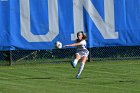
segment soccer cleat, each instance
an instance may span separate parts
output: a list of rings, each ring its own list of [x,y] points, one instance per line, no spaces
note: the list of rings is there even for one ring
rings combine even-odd
[[[75,67],[73,61],[72,60],[71,65],[74,69]]]
[[[76,75],[76,79],[79,79],[80,75]]]

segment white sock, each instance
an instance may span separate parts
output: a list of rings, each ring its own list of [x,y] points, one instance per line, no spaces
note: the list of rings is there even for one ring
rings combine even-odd
[[[75,68],[78,62],[78,59],[75,59],[73,62]]]
[[[78,71],[77,75],[80,75],[82,72],[84,68],[85,63],[81,63],[80,67]]]

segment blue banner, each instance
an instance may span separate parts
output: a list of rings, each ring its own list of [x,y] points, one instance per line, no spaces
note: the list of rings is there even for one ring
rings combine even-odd
[[[73,43],[76,38],[76,33],[79,31],[84,31],[88,37],[87,43],[89,47],[93,47],[116,46],[140,46],[140,25],[139,27],[140,21],[140,10],[139,3],[140,5],[140,0],[0,0],[0,50],[14,50],[18,49],[27,50],[53,49],[54,49],[54,45],[57,40],[63,43],[63,45]]]
[[[10,43],[10,15],[9,8],[10,10],[9,6],[9,2],[5,1],[5,2],[0,0],[0,50],[10,49],[11,44]]]

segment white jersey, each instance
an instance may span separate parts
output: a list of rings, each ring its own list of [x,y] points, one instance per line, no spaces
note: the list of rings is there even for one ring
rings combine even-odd
[[[78,42],[82,45],[78,46],[77,45],[77,50],[85,50],[86,48],[86,41],[84,40],[80,41],[82,42]]]
[[[82,42],[78,42],[82,45],[78,46],[77,45],[77,50],[76,54],[79,54],[81,57],[86,56],[86,58],[89,54],[89,52],[86,47],[86,41],[84,40],[80,41]]]

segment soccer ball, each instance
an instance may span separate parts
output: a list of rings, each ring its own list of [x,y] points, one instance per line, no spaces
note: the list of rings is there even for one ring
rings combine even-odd
[[[55,44],[55,48],[59,48],[58,49],[62,48],[62,43],[59,41],[58,40]]]

